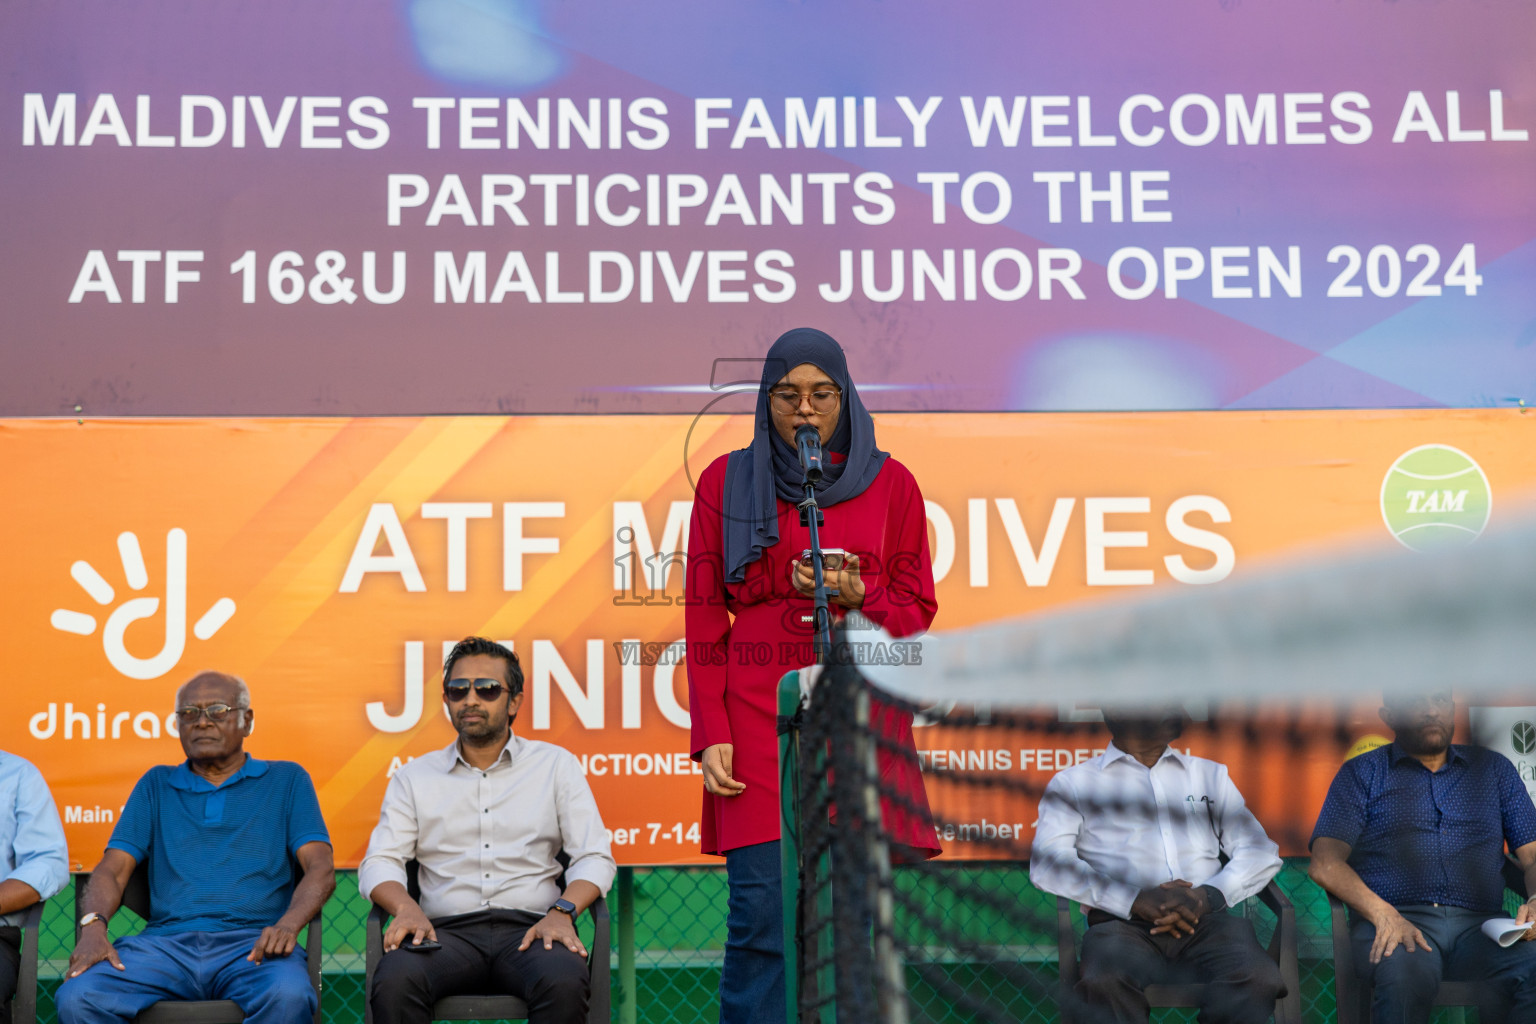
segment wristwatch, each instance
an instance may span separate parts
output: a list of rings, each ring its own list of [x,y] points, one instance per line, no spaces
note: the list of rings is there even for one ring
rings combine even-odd
[[[576,906],[571,901],[559,897],[549,909],[549,912],[559,911],[573,918],[577,912]]]
[[[1220,889],[1212,885],[1207,884],[1200,887],[1206,894],[1210,912],[1215,912],[1223,910],[1227,907],[1225,896]]]
[[[100,913],[91,912],[82,916],[78,922],[79,927],[83,928],[93,923],[100,922],[105,925],[108,919]]]

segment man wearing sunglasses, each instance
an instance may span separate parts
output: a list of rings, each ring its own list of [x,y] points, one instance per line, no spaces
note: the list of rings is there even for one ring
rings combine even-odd
[[[444,666],[444,705],[459,737],[446,748],[412,760],[392,777],[358,879],[359,889],[392,916],[370,996],[375,1024],[428,1024],[435,1001],[459,993],[504,992],[528,1003],[531,1024],[573,1024],[586,1020],[588,1000],[587,950],[575,931],[574,919],[612,885],[616,870],[606,831],[578,760],[561,746],[518,738],[510,728],[523,699],[523,676],[517,657],[500,643],[472,636],[454,646]],[[413,859],[419,864],[420,902],[408,892],[406,864]],[[563,850],[568,858],[563,891],[558,882],[562,869],[556,857]]]
[[[318,1002],[297,935],[319,911],[335,887],[332,849],[312,782],[302,767],[289,761],[258,761],[242,748],[254,725],[249,690],[238,677],[205,671],[177,692],[175,715],[185,763],[152,768],[136,783],[77,910],[80,934],[56,1002],[61,1024],[125,1024],[157,1001],[233,1000],[244,1010],[247,1024],[300,1024],[311,1020]],[[107,927],[138,864],[149,864],[150,920],[141,933],[112,942]]]

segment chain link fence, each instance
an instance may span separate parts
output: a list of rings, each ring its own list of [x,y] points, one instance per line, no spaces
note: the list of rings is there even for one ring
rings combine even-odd
[[[614,925],[614,1019],[617,1024],[715,1024],[716,1000],[725,931],[726,883],[722,867],[623,869],[609,899]],[[1057,973],[1055,934],[1011,932],[1004,922],[1017,919],[995,910],[1001,904],[1027,905],[1041,921],[1055,920],[1055,900],[1030,886],[1026,864],[951,864],[956,884],[896,868],[896,883],[911,892],[926,886],[929,905],[968,931],[1010,948],[1030,977],[1029,985],[963,962],[946,961],[943,949],[932,949],[932,959],[949,977],[1008,1007],[1019,1022],[1042,1024],[1059,1020],[1054,1002],[1034,994],[1052,990]],[[362,1024],[364,985],[364,931],[369,905],[357,892],[355,872],[339,872],[337,891],[324,910],[323,1013],[326,1024]],[[1296,906],[1304,1019],[1319,1024],[1336,1020],[1327,897],[1306,877],[1306,859],[1288,860],[1277,881]],[[63,977],[73,943],[74,899],[70,888],[49,902],[40,928],[38,1024],[56,1024],[54,994]],[[915,1019],[962,1024],[966,1017],[954,1010],[915,969],[908,969],[908,986]],[[128,934],[141,924],[125,910],[112,920],[113,935]],[[1195,1021],[1195,1011],[1155,1010],[1153,1021]],[[1251,911],[1261,941],[1267,941],[1272,919],[1261,909]],[[1475,1013],[1441,1009],[1436,1022],[1475,1020]],[[988,894],[987,898],[956,899],[956,889]]]

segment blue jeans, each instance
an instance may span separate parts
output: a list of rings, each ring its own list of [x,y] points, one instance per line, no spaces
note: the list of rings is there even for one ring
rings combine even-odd
[[[786,1020],[786,1004],[782,883],[779,841],[774,841],[728,851],[726,856],[729,890],[726,946],[720,988],[720,1024],[777,1024]]]
[[[1519,1024],[1536,1020],[1536,942],[1518,942],[1503,949],[1480,932],[1482,923],[1494,915],[1456,907],[1398,906],[1398,912],[1421,931],[1431,947],[1429,951],[1416,950],[1410,954],[1400,946],[1378,964],[1369,964],[1369,950],[1375,936],[1375,927],[1363,918],[1353,921],[1351,933],[1358,972],[1374,987],[1371,1012],[1372,1024],[1423,1024],[1429,1020],[1441,980],[1483,980],[1489,1003],[1479,1012],[1481,1024]]]
[[[133,935],[113,943],[126,970],[120,971],[104,960],[61,986],[56,997],[60,1024],[124,1024],[158,1001],[232,1000],[245,1012],[247,1024],[309,1024],[318,1001],[307,972],[307,957],[301,945],[288,957],[267,957],[260,965],[246,960],[261,929],[241,929],[224,932],[193,932],[164,935]]]

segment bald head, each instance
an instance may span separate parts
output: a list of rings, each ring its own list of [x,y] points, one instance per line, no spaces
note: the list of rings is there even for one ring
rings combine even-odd
[[[244,760],[243,741],[252,732],[254,712],[250,710],[249,691],[242,680],[230,674],[203,671],[178,688],[176,700],[177,733],[193,771],[208,777],[222,776],[235,771]]]
[[[190,703],[197,704],[220,702],[236,708],[250,708],[250,696],[248,688],[242,679],[234,675],[213,671],[206,671],[198,674],[178,688],[175,698],[175,707],[180,708]]]

